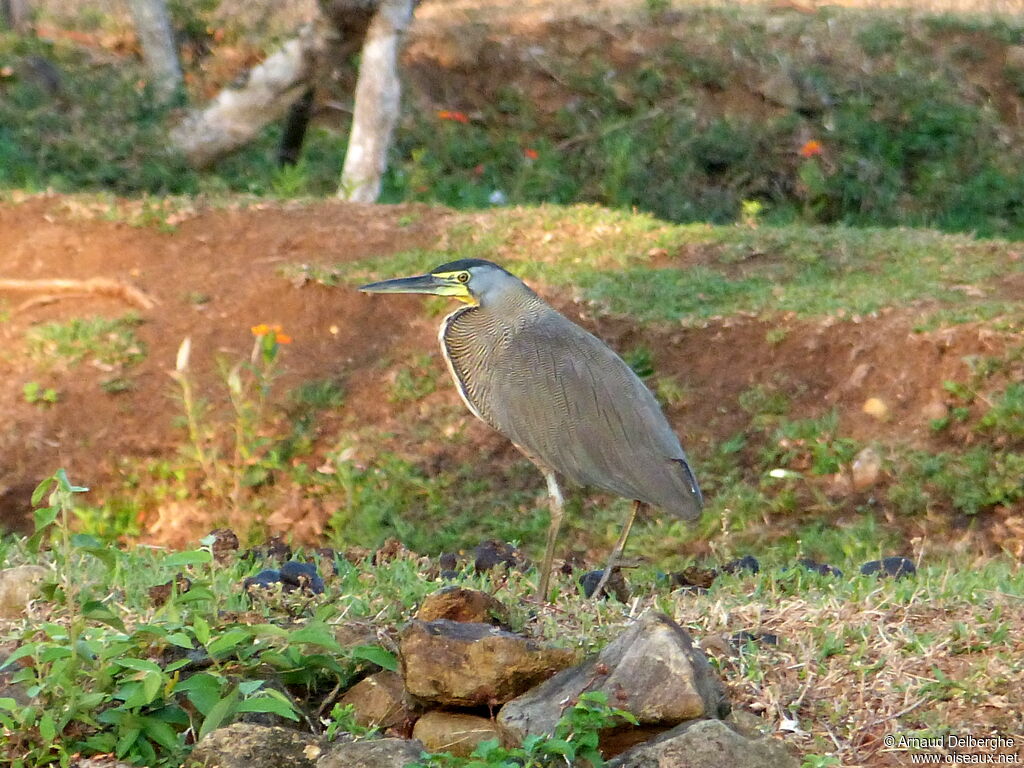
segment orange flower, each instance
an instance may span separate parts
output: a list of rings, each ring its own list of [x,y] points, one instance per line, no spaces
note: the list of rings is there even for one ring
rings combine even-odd
[[[823,154],[823,146],[819,141],[812,139],[805,142],[798,152],[803,158],[809,158],[819,156]]]
[[[260,338],[273,335],[274,341],[279,344],[288,344],[292,343],[292,337],[284,333],[281,325],[277,324],[271,325],[261,323],[251,328],[251,332],[256,336]]]
[[[437,117],[441,120],[451,121],[466,124],[470,122],[468,116],[464,113],[459,111],[443,110],[437,111]]]
[[[535,149],[531,148],[526,148],[522,151],[525,157],[530,160],[537,160],[539,156],[539,152]]]

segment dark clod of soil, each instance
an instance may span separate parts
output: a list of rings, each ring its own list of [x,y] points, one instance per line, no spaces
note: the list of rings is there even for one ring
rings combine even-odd
[[[301,589],[309,591],[315,594],[322,594],[324,590],[324,583],[314,564],[295,561],[288,561],[282,565],[279,572],[280,580],[284,585],[285,591],[291,591],[295,589]]]
[[[916,567],[912,561],[904,557],[894,556],[878,560],[870,561],[861,566],[860,573],[864,575],[876,575],[882,577],[889,577],[897,579],[911,576],[916,574]]]
[[[289,560],[292,555],[292,549],[281,536],[272,536],[262,545],[254,548],[246,552],[246,556],[255,560],[275,560],[281,563]]]
[[[212,531],[209,535],[213,539],[211,549],[214,559],[219,563],[224,563],[231,559],[237,552],[240,546],[239,538],[235,532],[228,528],[220,528]]]
[[[840,577],[843,575],[841,570],[828,564],[820,563],[808,558],[803,558],[798,560],[798,564],[806,569],[822,575]]]
[[[739,574],[745,572],[752,574],[757,574],[760,570],[760,565],[756,558],[750,555],[746,555],[742,557],[732,560],[722,566],[722,571],[729,574]]]
[[[174,586],[176,585],[179,593],[184,593],[189,591],[191,587],[191,581],[183,575],[179,574],[175,579],[164,584],[156,585],[149,588],[148,594],[154,605],[157,607],[164,605],[171,596]]]
[[[741,648],[748,643],[753,643],[757,645],[776,646],[779,644],[779,639],[777,634],[753,631],[742,630],[732,635],[732,643],[737,649]]]
[[[616,567],[613,571],[602,591],[601,597],[606,599],[610,596],[614,596],[618,601],[624,603],[630,599],[630,590],[620,569]],[[592,597],[604,573],[604,569],[587,572],[580,577],[580,584],[584,594],[588,598]]]
[[[681,571],[670,574],[670,582],[673,589],[683,589],[687,591],[700,592],[706,591],[711,586],[718,574],[717,570],[713,568],[702,568],[698,566],[691,566]]]
[[[526,559],[520,550],[509,543],[496,540],[489,540],[481,543],[473,550],[475,569],[477,573],[483,573],[489,571],[498,566],[503,566],[510,568],[524,569],[527,563]]]
[[[264,569],[254,576],[246,578],[243,583],[243,590],[247,593],[251,592],[254,587],[265,589],[269,589],[282,581],[280,571],[273,569]]]

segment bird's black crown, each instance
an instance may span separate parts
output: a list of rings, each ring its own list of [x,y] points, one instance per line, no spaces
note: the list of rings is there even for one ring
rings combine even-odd
[[[504,268],[488,260],[475,258],[469,258],[467,259],[460,259],[440,265],[431,270],[431,274],[452,272],[468,270],[474,267],[492,267],[507,272]]]

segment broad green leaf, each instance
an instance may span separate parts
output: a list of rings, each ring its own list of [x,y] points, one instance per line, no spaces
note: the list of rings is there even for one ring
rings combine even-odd
[[[272,713],[298,722],[299,717],[290,702],[270,695],[269,691],[242,701],[237,708],[236,712],[249,712]]]
[[[231,650],[248,641],[252,641],[252,636],[250,632],[246,630],[237,628],[230,629],[210,641],[206,646],[207,650],[211,656],[216,656]]]
[[[153,741],[168,750],[174,750],[178,748],[180,744],[176,731],[167,723],[152,717],[144,717],[142,720],[142,729],[144,734]]]
[[[210,628],[208,622],[200,616],[196,615],[193,619],[193,630],[198,642],[204,646],[210,641]]]
[[[139,671],[161,673],[161,667],[154,662],[144,659],[124,658],[114,660],[120,666]]]
[[[199,565],[208,563],[212,561],[212,555],[209,551],[203,550],[190,550],[170,554],[161,561],[161,565],[169,568],[174,567],[182,567],[192,565]]]
[[[174,689],[175,693],[185,693],[187,697],[200,713],[206,716],[220,699],[223,685],[221,680],[207,673],[198,673],[176,684]]]
[[[240,692],[245,696],[250,696],[262,687],[266,681],[263,680],[249,680],[238,683],[238,687]]]
[[[91,600],[82,605],[82,612],[85,617],[108,625],[116,629],[124,631],[125,627],[120,617],[114,613],[108,605],[98,600]]]
[[[365,660],[378,665],[384,669],[393,672],[398,670],[398,661],[394,654],[387,650],[379,646],[371,645],[354,647],[351,652],[353,659],[358,659]]]
[[[39,655],[41,663],[49,663],[60,659],[64,659],[73,656],[73,651],[69,648],[61,646],[50,646],[43,649]]]
[[[240,696],[239,692],[236,687],[226,696],[217,701],[206,716],[199,731],[198,740],[200,740],[206,735],[219,727],[232,715],[237,711],[237,706]]]
[[[44,742],[48,744],[53,742],[56,735],[56,724],[51,714],[45,711],[40,718],[38,726],[39,733]]]
[[[33,492],[31,499],[31,503],[33,507],[38,506],[50,488],[55,482],[55,478],[51,476],[40,482]]]
[[[28,643],[21,646],[5,658],[4,662],[0,665],[0,669],[4,668],[10,665],[14,662],[22,658],[35,654],[39,649],[39,644],[35,643]]]
[[[288,638],[291,643],[307,643],[317,645],[332,651],[339,652],[342,650],[330,628],[322,624],[316,624],[307,626],[289,633]],[[371,648],[375,646],[362,646],[365,648]]]
[[[174,632],[167,635],[165,639],[172,644],[178,647],[190,650],[194,649],[194,644],[192,638],[184,632]]]

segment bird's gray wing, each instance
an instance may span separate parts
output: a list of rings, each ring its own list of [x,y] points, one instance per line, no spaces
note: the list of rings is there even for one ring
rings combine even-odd
[[[631,499],[646,501],[686,520],[698,517],[701,505],[700,493],[682,448],[651,392],[617,354],[594,336],[553,310],[514,332],[490,350],[493,357],[476,387],[479,409],[487,421],[538,460],[576,483],[597,487]]]

